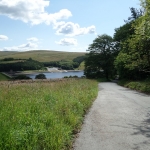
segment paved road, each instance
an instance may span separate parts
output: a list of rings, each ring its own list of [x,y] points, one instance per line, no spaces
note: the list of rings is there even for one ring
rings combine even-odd
[[[130,90],[126,88],[121,87],[114,83],[99,83],[99,91],[98,96],[92,107],[86,117],[81,131],[78,138],[76,140],[74,146],[74,150],[150,150],[150,96]]]

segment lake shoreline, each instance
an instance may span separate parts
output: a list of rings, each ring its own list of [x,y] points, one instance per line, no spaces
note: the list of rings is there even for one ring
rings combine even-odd
[[[44,74],[50,76],[47,78],[63,78],[65,76],[76,76],[76,75],[78,76],[77,74],[81,74],[79,73],[84,71],[82,70],[62,70],[54,67],[52,68],[48,68],[47,66],[47,70],[34,70],[22,71],[6,72],[5,71],[5,75],[6,75],[12,78],[17,76],[20,75],[25,75],[32,78],[32,79],[35,78],[36,75],[39,74]],[[60,74],[64,74],[63,76]],[[80,76],[82,75],[79,75]]]
[[[26,74],[24,75],[29,74],[27,75],[31,74],[44,73],[52,73],[59,72],[57,73],[61,72],[59,73],[66,72],[79,72],[84,70],[65,70],[59,69],[56,67],[51,68],[47,67],[46,66],[47,70],[33,70],[29,71],[31,70],[27,71],[20,71],[19,73],[19,71],[14,74],[20,75],[21,74]]]

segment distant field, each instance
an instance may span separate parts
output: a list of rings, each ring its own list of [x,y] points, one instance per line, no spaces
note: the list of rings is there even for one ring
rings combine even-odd
[[[66,52],[54,51],[38,50],[39,51],[35,51],[19,52],[8,52],[0,51],[0,60],[4,59],[5,58],[23,59],[26,59],[31,58],[38,61],[42,62],[57,61],[65,60],[69,61],[74,59],[75,58],[79,56],[82,56],[86,54],[82,52],[83,53],[77,52]]]
[[[0,81],[5,81],[10,79],[1,73],[0,74]]]

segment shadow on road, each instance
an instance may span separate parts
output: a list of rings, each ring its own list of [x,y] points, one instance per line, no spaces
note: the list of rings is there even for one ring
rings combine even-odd
[[[132,125],[133,127],[134,130],[135,128],[135,132],[131,135],[139,135],[139,134],[143,136],[144,136],[145,141],[144,139],[143,142],[136,144],[135,143],[135,148],[134,146],[133,150],[142,150],[140,149],[145,150],[146,150],[148,146],[150,150],[150,111],[149,111],[146,116],[146,118],[139,126],[137,125]],[[148,109],[150,109],[149,107]]]

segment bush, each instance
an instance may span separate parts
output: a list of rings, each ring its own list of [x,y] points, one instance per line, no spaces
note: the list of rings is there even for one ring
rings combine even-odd
[[[64,78],[68,78],[68,76],[64,76]]]
[[[35,76],[35,79],[46,79],[46,78],[45,74],[39,74]]]
[[[76,74],[75,76],[71,76],[74,78],[78,78],[78,76]]]
[[[124,86],[131,89],[143,92],[148,93],[150,93],[150,82],[148,78],[147,80],[139,81],[134,81],[122,80],[118,82],[119,85]]]
[[[31,78],[25,75],[19,75],[13,78],[16,80],[23,80],[26,79],[24,80],[30,79],[31,79]]]

